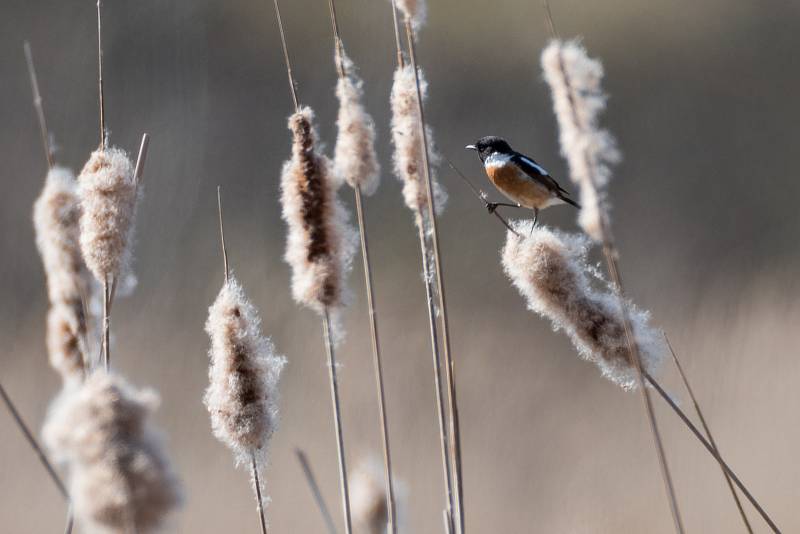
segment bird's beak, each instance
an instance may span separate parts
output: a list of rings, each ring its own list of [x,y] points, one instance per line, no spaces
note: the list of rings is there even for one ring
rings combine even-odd
[[[477,147],[474,145],[468,145],[464,147],[466,148],[464,149],[473,150],[477,150]]]

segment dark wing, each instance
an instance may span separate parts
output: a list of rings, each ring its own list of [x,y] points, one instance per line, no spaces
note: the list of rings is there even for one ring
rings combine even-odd
[[[518,153],[515,153],[510,160],[515,164],[534,180],[540,183],[558,195],[556,196],[561,196],[561,193],[568,194],[549,174],[547,170],[537,163],[531,158]]]

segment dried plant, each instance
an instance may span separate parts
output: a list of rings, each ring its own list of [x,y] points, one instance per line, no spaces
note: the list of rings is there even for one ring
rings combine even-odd
[[[603,67],[599,60],[589,58],[585,49],[577,40],[564,42],[555,39],[542,51],[541,62],[545,79],[550,86],[554,109],[559,124],[561,151],[568,162],[572,181],[579,186],[582,206],[578,220],[583,229],[596,241],[607,240],[608,224],[602,219],[607,216],[608,205],[606,188],[611,175],[610,165],[619,161],[620,157],[615,140],[609,131],[599,126],[598,116],[606,107],[607,96],[602,90]]]
[[[401,11],[406,19],[417,29],[425,23],[427,12],[426,0],[395,0],[397,8]]]
[[[293,135],[292,158],[284,164],[281,181],[283,217],[289,227],[285,259],[292,269],[292,290],[295,301],[321,313],[328,309],[341,307],[344,302],[344,279],[351,267],[355,244],[355,235],[348,223],[346,211],[336,196],[335,185],[330,172],[331,161],[317,150],[317,137],[313,123],[313,111],[305,106],[289,117],[289,127]]]
[[[127,268],[131,256],[129,244],[134,219],[137,189],[134,177],[134,167],[126,152],[117,148],[95,150],[78,177],[79,193],[81,201],[80,242],[86,264],[98,281],[102,283],[119,275],[122,270]]]
[[[388,521],[386,491],[379,463],[372,459],[367,459],[358,464],[351,475],[351,490],[353,521],[360,531],[369,534],[384,534],[387,530]]]
[[[590,242],[582,236],[554,231],[525,222],[514,224],[515,234],[509,231],[502,255],[503,265],[506,273],[526,300],[531,310],[551,320],[555,329],[565,331],[582,357],[597,364],[605,377],[627,390],[637,387],[636,374],[629,357],[622,315],[616,295],[606,288],[599,289],[592,286],[590,276],[599,276],[588,263],[586,257]],[[632,323],[635,338],[639,348],[644,370],[651,374],[655,374],[667,353],[667,348],[658,330],[649,325],[649,314],[626,301],[626,311]]]
[[[417,90],[415,74],[412,65],[398,67],[395,72],[391,96],[392,117],[391,122],[392,137],[395,149],[393,159],[395,175],[403,182],[403,194],[406,204],[415,215],[415,220],[418,226],[424,227],[426,232],[430,232],[427,211],[428,196],[423,174],[422,130],[417,105]],[[443,211],[448,196],[435,177],[431,176],[434,193],[434,205],[438,214]],[[432,167],[437,165],[440,158],[433,148],[432,131],[427,126],[428,157]],[[427,92],[427,84],[420,70],[420,93],[424,99]]]
[[[154,532],[164,521],[169,512],[179,505],[182,498],[180,485],[164,449],[161,435],[149,421],[159,402],[158,395],[150,389],[137,390],[119,376],[97,370],[80,385],[65,388],[50,408],[43,432],[45,442],[54,458],[66,467],[69,477],[69,487],[77,523],[88,533]]]
[[[341,47],[336,47],[336,61],[341,71],[336,88],[336,95],[339,101],[339,107],[337,124],[338,132],[334,153],[334,173],[354,188],[358,187],[364,195],[372,195],[377,189],[380,179],[380,167],[375,149],[375,141],[376,135],[374,122],[363,106],[363,82],[356,73],[354,64]]]
[[[262,336],[260,329],[260,319],[256,309],[246,297],[240,283],[232,276],[223,286],[209,313],[205,328],[211,340],[209,376],[209,386],[205,394],[204,401],[210,415],[214,435],[234,452],[238,464],[247,464],[254,454],[263,466],[266,459],[268,441],[276,428],[278,420],[278,382],[286,359],[276,353],[271,340]]]
[[[85,336],[86,328],[82,313],[78,314],[75,306],[63,303],[54,303],[50,308],[47,318],[47,330],[46,341],[50,364],[61,376],[65,383],[79,382],[84,378],[85,367],[82,335]]]

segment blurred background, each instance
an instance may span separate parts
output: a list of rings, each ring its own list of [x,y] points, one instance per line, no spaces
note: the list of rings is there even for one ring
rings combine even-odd
[[[729,463],[786,532],[798,531],[798,401],[800,297],[796,163],[800,76],[794,64],[800,20],[800,4],[790,2],[722,1],[551,0],[557,30],[564,37],[580,36],[591,54],[603,59],[610,102],[603,121],[617,137],[625,157],[610,187],[627,291],[672,337]],[[280,165],[289,153],[290,100],[271,2],[192,0],[104,1],[104,24],[107,119],[112,144],[135,151],[143,131],[152,135],[137,233],[135,269],[140,283],[133,297],[117,301],[114,312],[115,364],[133,383],[158,389],[163,399],[157,418],[186,487],[186,506],[169,522],[167,532],[255,532],[259,527],[246,471],[235,470],[230,452],[213,438],[201,398],[207,383],[206,313],[222,283],[214,188],[222,184],[229,252],[233,269],[262,313],[265,329],[289,361],[282,384],[282,427],[274,438],[267,478],[271,532],[322,532],[324,528],[292,452],[295,447],[306,449],[338,523],[337,462],[319,318],[291,302],[278,195]],[[474,532],[673,532],[641,400],[602,379],[594,366],[578,359],[566,338],[528,310],[498,264],[505,232],[446,166],[439,175],[451,198],[440,223],[462,418],[467,526]],[[59,146],[57,161],[78,171],[97,142],[95,2],[0,0],[0,156],[3,191],[0,201],[0,378],[28,422],[38,429],[60,381],[45,362],[44,321],[47,306],[43,274],[32,231],[31,208],[46,173],[22,50],[23,39],[31,41],[50,128]],[[366,203],[387,378],[387,404],[397,477],[406,488],[405,525],[408,532],[441,532],[442,487],[427,323],[416,233],[390,166],[388,99],[395,56],[389,1],[338,0],[342,37],[366,84],[366,105],[377,121],[384,182]],[[420,33],[419,58],[431,81],[427,111],[439,149],[488,191],[477,157],[462,148],[484,134],[504,135],[519,150],[532,155],[573,192],[557,144],[557,129],[538,60],[549,35],[539,1],[438,0],[430,3],[428,23]],[[744,530],[718,467],[660,401],[657,410],[688,532],[738,532]],[[19,533],[55,532],[62,528],[65,506],[4,409],[0,414],[0,531]],[[346,447],[350,466],[381,451],[362,273],[356,267],[349,281],[355,297],[346,314],[347,337],[339,352]],[[284,19],[301,100],[316,110],[321,134],[330,147],[335,142],[335,73],[326,1],[284,0]],[[544,223],[574,231],[575,213],[565,207],[545,211]],[[689,408],[675,373],[667,367],[662,381]],[[756,532],[767,528],[748,506]]]

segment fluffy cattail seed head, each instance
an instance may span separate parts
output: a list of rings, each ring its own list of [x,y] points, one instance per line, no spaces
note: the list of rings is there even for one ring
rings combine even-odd
[[[410,20],[415,29],[419,28],[425,21],[427,14],[427,6],[425,0],[396,0],[396,6],[402,13],[406,19]]]
[[[392,118],[391,122],[392,136],[395,149],[393,159],[395,175],[403,182],[403,194],[406,205],[414,212],[417,225],[424,225],[428,203],[428,193],[424,177],[421,130],[419,114],[417,106],[417,91],[414,71],[411,66],[400,67],[395,71],[391,97]],[[448,196],[432,174],[431,178],[434,194],[434,204],[437,214],[443,210]],[[432,131],[426,126],[429,162],[431,169],[438,164],[440,157],[433,148]],[[420,91],[423,101],[427,92],[427,84],[420,69],[419,73]]]
[[[44,188],[34,204],[33,217],[37,245],[42,259],[47,280],[48,293],[50,302],[80,302],[87,289],[83,259],[81,255],[79,222],[80,216],[80,205],[75,177],[69,169],[57,166],[50,169],[46,178]]]
[[[284,357],[276,354],[272,342],[261,335],[258,312],[245,296],[242,288],[234,278],[230,277],[209,309],[209,315],[205,327],[211,341],[209,376],[209,386],[205,392],[204,401],[210,415],[214,435],[234,452],[238,463],[247,463],[252,453],[261,460],[265,459],[267,444],[277,426],[278,414],[278,381],[286,361]]]
[[[293,135],[292,158],[284,164],[281,181],[282,199],[282,215],[288,226],[287,246],[285,259],[292,269],[292,292],[296,301],[321,313],[327,308],[335,308],[343,305],[344,277],[350,269],[355,248],[355,234],[348,224],[346,211],[336,196],[336,186],[329,171],[331,163],[326,156],[317,153],[317,137],[313,124],[313,111],[305,106],[289,118],[289,127]]]
[[[119,376],[96,371],[80,385],[65,388],[51,408],[44,426],[44,440],[54,458],[65,466],[69,476],[69,492],[73,502],[75,517],[83,532],[92,533],[155,532],[163,522],[167,514],[181,502],[180,485],[163,448],[161,435],[153,427],[150,419],[159,402],[157,394],[151,390],[137,390]]]
[[[362,461],[353,472],[350,478],[351,496],[351,508],[353,521],[360,531],[370,534],[384,534],[387,530],[388,515],[385,484],[382,471],[378,462],[371,458]]]
[[[107,148],[93,152],[78,178],[82,212],[80,222],[81,235],[80,240],[83,256],[87,266],[99,281],[116,276],[127,267],[130,259],[129,243],[134,220],[137,190],[134,180],[133,165],[125,152],[117,148]]]
[[[635,368],[629,357],[622,312],[619,306],[619,298],[607,288],[597,289],[592,286],[588,275],[599,276],[588,264],[586,257],[590,241],[583,236],[566,234],[539,227],[531,228],[531,222],[514,225],[519,236],[509,231],[502,255],[504,270],[522,295],[526,298],[529,309],[551,320],[554,327],[565,331],[582,357],[597,364],[604,376],[627,390],[635,388],[637,383]],[[649,325],[649,313],[639,309],[626,300],[625,310],[633,328],[633,335],[638,347],[643,370],[655,375],[663,359],[666,348],[662,337],[656,329]]]
[[[336,93],[339,102],[338,123],[338,134],[334,154],[334,171],[340,178],[345,180],[353,187],[360,187],[362,194],[371,195],[377,190],[380,177],[380,167],[375,149],[375,141],[376,135],[374,122],[363,106],[363,81],[356,75],[353,61],[337,46],[337,60],[341,65],[345,75],[338,78]]]
[[[46,341],[50,364],[61,376],[65,383],[80,382],[83,378],[84,374],[83,343],[86,338],[86,323],[83,308],[80,302],[69,304],[59,302],[52,305],[48,313]]]
[[[561,154],[567,159],[572,181],[580,187],[582,208],[578,219],[582,227],[595,241],[602,241],[609,238],[607,225],[608,207],[606,190],[611,174],[610,165],[619,161],[620,157],[614,138],[609,131],[600,127],[598,116],[606,108],[607,96],[602,89],[603,68],[600,61],[589,58],[585,49],[576,41],[553,40],[542,52],[541,61],[545,79],[550,86],[555,113],[560,127]]]

